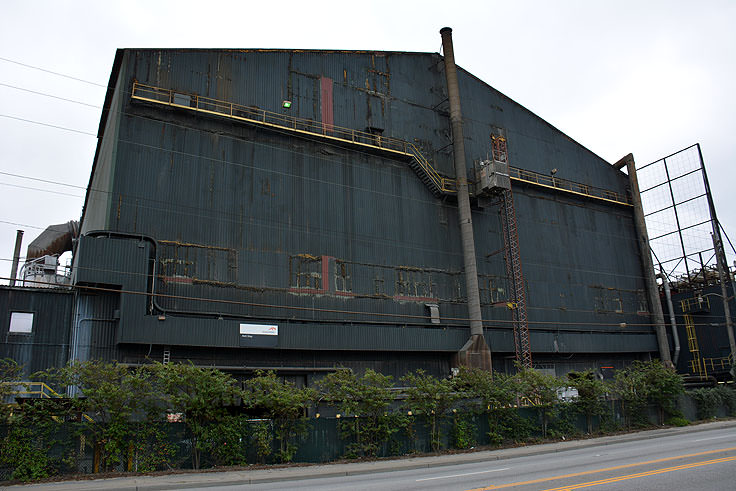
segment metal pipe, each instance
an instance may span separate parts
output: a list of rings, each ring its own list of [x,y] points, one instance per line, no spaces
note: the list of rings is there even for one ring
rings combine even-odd
[[[663,287],[666,299],[670,319],[673,341],[674,344],[673,363],[676,366],[678,362],[681,348],[680,346],[678,330],[677,329],[676,318],[672,301],[670,285],[667,277],[661,265],[660,266],[660,275],[659,275],[663,282]]]
[[[445,27],[440,30],[443,49],[445,71],[449,102],[453,141],[454,163],[456,178],[458,209],[463,254],[471,338],[466,345],[465,349],[473,349],[465,353],[478,354],[477,348],[484,352],[483,356],[487,355],[487,361],[484,357],[481,365],[487,365],[490,370],[490,351],[484,338],[480,302],[476,258],[467,177],[464,143],[462,114],[452,38],[452,28]]]
[[[630,183],[635,226],[643,269],[643,273],[650,307],[657,336],[660,359],[666,366],[672,366],[663,312],[659,295],[651,253],[639,188],[634,159],[632,154],[629,154],[621,160],[625,160]]]
[[[726,327],[729,343],[730,352],[732,359],[736,360],[736,341],[733,329],[733,324],[730,313],[729,300],[727,290],[727,279],[724,270],[724,265],[722,261],[722,252],[723,252],[719,238],[716,234],[711,234],[714,246],[717,268],[721,290]]]
[[[24,232],[23,230],[17,230],[15,245],[11,269],[9,286],[15,286],[20,256],[21,245]]]

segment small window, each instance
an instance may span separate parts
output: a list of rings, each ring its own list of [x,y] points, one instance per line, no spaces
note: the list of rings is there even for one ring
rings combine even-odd
[[[10,324],[8,333],[28,334],[32,333],[33,321],[34,313],[12,312],[11,315]]]

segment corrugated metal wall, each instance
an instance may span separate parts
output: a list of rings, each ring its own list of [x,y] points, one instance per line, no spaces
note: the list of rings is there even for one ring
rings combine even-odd
[[[451,175],[450,134],[441,58],[435,54],[339,52],[184,50],[126,50],[119,76],[120,113],[111,115],[102,146],[115,149],[97,157],[98,183],[110,197],[106,222],[83,225],[156,238],[157,271],[164,279],[155,283],[160,306],[165,312],[198,314],[197,320],[178,318],[155,336],[177,344],[177,332],[198,332],[189,341],[229,345],[228,337],[211,337],[220,330],[215,317],[338,324],[348,334],[318,336],[308,328],[286,328],[278,346],[331,349],[426,350],[438,342],[449,351],[457,349],[455,337],[435,334],[425,303],[439,303],[443,327],[465,325],[464,284],[455,204],[434,197],[404,162],[311,139],[178,111],[133,104],[127,99],[133,80],[321,121],[325,78],[332,79],[331,115],[336,125],[358,129],[375,128],[390,136],[415,142],[440,170]],[[516,185],[514,192],[534,351],[555,353],[624,351],[644,352],[656,349],[643,294],[643,285],[631,209]],[[539,118],[469,74],[460,71],[468,162],[488,156],[491,129],[502,126],[508,136],[511,165],[547,174],[554,167],[558,177],[626,193],[626,176]],[[484,318],[495,350],[510,351],[509,312],[501,306],[508,297],[497,208],[473,209]],[[148,343],[151,337],[145,301],[135,302],[136,312],[122,304],[120,341]],[[111,255],[88,258],[86,267],[144,274],[152,272],[147,256]],[[396,331],[410,327],[426,340],[417,343]],[[379,323],[386,331],[379,336],[367,335],[366,323]],[[101,169],[113,172],[108,188]],[[294,103],[288,111],[280,106],[286,98]]]
[[[37,371],[66,364],[69,346],[69,338],[73,304],[73,294],[71,290],[51,289],[29,289],[0,286],[0,312],[3,316],[0,328],[0,358],[11,358],[24,367],[24,374],[29,375]],[[33,314],[32,333],[17,333],[9,332],[12,312],[29,313]]]

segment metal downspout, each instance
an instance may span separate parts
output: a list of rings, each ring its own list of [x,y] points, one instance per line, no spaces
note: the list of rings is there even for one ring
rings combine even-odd
[[[671,326],[674,348],[673,359],[673,363],[676,367],[679,359],[680,349],[679,335],[677,329],[676,318],[672,301],[670,287],[668,279],[663,269],[660,264],[660,273],[659,275],[663,282],[663,287],[666,299]]]
[[[635,226],[642,264],[648,299],[657,336],[660,359],[667,367],[672,365],[663,312],[655,275],[644,214],[640,194],[634,159],[632,154],[628,154],[613,166],[620,169],[626,164],[630,184]]]
[[[445,71],[449,102],[453,141],[454,163],[457,187],[458,210],[463,254],[471,337],[458,354],[458,364],[491,370],[491,353],[483,334],[482,314],[480,304],[476,258],[467,177],[461,107],[451,28],[446,27],[441,29]]]

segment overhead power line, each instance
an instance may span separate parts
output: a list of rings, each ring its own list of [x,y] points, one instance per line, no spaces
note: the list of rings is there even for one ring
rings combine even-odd
[[[53,194],[77,198],[84,198],[84,195],[78,195],[51,190],[42,189],[34,187],[26,186],[15,184],[0,182],[0,185],[22,189],[48,193]]]
[[[83,190],[85,190],[88,188],[86,186],[82,186],[65,183],[57,181],[49,180],[28,176],[0,171],[0,175],[4,175],[8,176],[13,177],[41,182],[63,186],[70,187]]]
[[[8,87],[13,89],[31,93],[60,100],[86,106],[97,109],[101,109],[103,107],[101,106],[87,103],[50,94],[20,87],[0,82],[0,86]]]
[[[10,119],[16,120],[39,125],[63,130],[77,133],[96,137],[98,134],[84,131],[47,123],[37,121],[4,114],[0,114],[0,117],[4,117]]]
[[[80,78],[68,75],[58,72],[35,66],[17,61],[2,57],[0,57],[0,60],[28,68],[33,69],[65,78],[100,87],[107,88],[107,85],[94,82]]]

